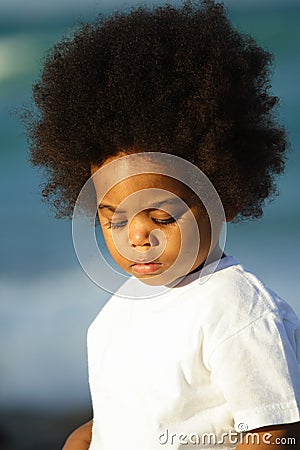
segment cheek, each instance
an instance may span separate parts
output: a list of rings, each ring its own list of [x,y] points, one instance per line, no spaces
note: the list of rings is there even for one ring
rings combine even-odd
[[[103,233],[107,248],[110,254],[117,264],[119,264],[122,268],[126,270],[127,265],[123,265],[127,262],[127,260],[118,250],[115,244],[111,234],[110,230],[105,230]]]
[[[107,220],[106,220],[101,217],[99,219],[102,232],[105,242],[110,253],[114,253],[116,251],[114,243],[112,237],[111,229],[108,229],[106,226]]]
[[[113,239],[111,230],[109,229],[102,228],[103,235],[107,246],[109,250],[111,253],[115,253],[117,252],[117,248],[116,247]]]
[[[103,236],[105,241],[108,247],[109,243],[109,231],[104,225],[104,221],[102,220],[100,220],[100,225]]]
[[[118,251],[118,249],[113,238],[113,233],[111,229],[107,229],[104,224],[107,223],[104,221],[100,222],[102,230],[102,231],[106,245],[110,253],[113,258],[121,267],[123,262],[127,261],[126,257],[123,255],[121,251]]]
[[[177,255],[181,248],[182,243],[181,232],[179,226],[172,226],[172,229],[164,229],[162,230],[164,233],[167,241],[166,246],[165,252],[167,252],[171,254],[175,254]]]
[[[197,251],[205,250],[210,244],[210,238],[211,234],[210,229],[210,222],[205,219],[207,218],[200,217],[194,214],[195,220],[196,221],[192,221],[188,218],[179,222],[177,227],[178,229],[176,233],[170,237],[169,243],[170,247],[173,245],[177,252],[179,251],[187,255],[193,253]]]

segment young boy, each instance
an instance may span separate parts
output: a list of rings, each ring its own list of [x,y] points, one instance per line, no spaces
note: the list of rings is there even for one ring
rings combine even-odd
[[[222,6],[210,0],[194,5],[188,1],[181,9],[167,6],[150,10],[141,8],[84,25],[73,38],[59,43],[48,56],[41,80],[34,88],[35,101],[41,115],[30,124],[32,163],[45,168],[49,179],[42,194],[55,205],[59,216],[70,216],[84,186],[92,183],[97,199],[96,206],[102,231],[111,256],[131,278],[116,292],[90,327],[88,337],[89,374],[94,414],[93,420],[76,430],[65,443],[64,450],[168,449],[199,448],[246,449],[287,448],[300,441],[300,370],[300,324],[291,307],[233,258],[224,254],[218,240],[223,222],[261,216],[263,203],[275,190],[274,176],[283,172],[286,143],[284,130],[276,123],[272,112],[277,99],[269,94],[269,68],[271,56],[249,37],[235,31],[227,19]]]

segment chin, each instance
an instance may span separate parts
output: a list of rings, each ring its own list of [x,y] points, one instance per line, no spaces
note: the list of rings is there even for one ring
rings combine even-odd
[[[178,274],[180,273],[175,274],[170,273],[164,273],[163,271],[163,273],[150,276],[151,275],[143,276],[139,276],[133,275],[140,281],[150,286],[166,286],[170,285],[171,288],[173,283],[173,282],[177,280],[178,280],[178,284],[181,280],[181,278],[185,276],[185,274]],[[175,285],[177,284],[176,282]]]

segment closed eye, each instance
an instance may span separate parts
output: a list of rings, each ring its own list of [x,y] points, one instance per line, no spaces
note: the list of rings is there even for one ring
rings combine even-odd
[[[111,229],[109,228],[114,229],[119,229],[125,227],[127,223],[127,219],[126,221],[116,222],[110,222],[110,221],[105,224],[106,228]]]
[[[106,228],[111,229],[120,229],[126,226],[128,222],[127,220],[123,220],[125,221],[116,222],[112,222],[110,221],[105,224]],[[157,224],[160,225],[165,225],[174,224],[176,221],[177,220],[173,217],[171,217],[167,219],[162,219],[152,218],[152,221]]]
[[[167,219],[162,219],[152,218],[152,222],[153,221],[158,224],[165,225],[172,224],[176,222],[176,219],[173,217],[171,217]]]

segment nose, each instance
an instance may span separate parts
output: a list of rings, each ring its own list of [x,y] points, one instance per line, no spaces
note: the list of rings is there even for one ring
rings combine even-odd
[[[155,228],[154,224],[152,223],[150,218],[142,214],[138,214],[134,217],[133,217],[129,225],[129,238],[130,244],[134,247],[146,247],[146,251],[152,246],[159,244],[158,240],[152,235],[150,236],[151,231]]]

